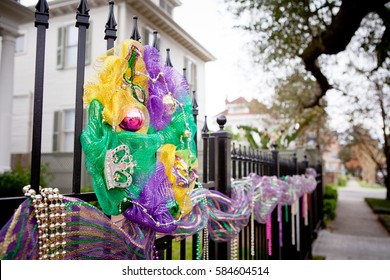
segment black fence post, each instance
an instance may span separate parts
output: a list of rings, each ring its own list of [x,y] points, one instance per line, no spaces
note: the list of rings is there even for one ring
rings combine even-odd
[[[35,73],[34,100],[33,125],[32,145],[31,168],[31,175],[30,182],[31,186],[35,191],[39,191],[40,179],[41,157],[42,124],[43,91],[44,83],[44,74],[45,54],[46,30],[50,24],[48,23],[49,17],[49,8],[46,0],[39,0],[36,6],[35,19],[35,26],[37,30],[36,58]]]
[[[235,145],[235,142],[233,142],[233,144],[231,145],[233,145],[231,153],[232,165],[232,177],[235,179],[237,179],[237,153]]]
[[[271,215],[272,221],[271,220],[272,228],[272,256],[270,256],[270,259],[274,259],[276,260],[281,258],[281,250],[279,236],[279,230],[278,213],[277,208],[275,208]],[[278,146],[277,143],[273,143],[272,158],[272,163],[271,175],[279,177],[280,173],[280,167]]]
[[[220,128],[217,132],[211,134],[216,138],[218,153],[218,157],[216,161],[218,168],[218,176],[214,179],[216,179],[216,190],[230,197],[231,191],[231,134],[224,129],[227,120],[225,116],[222,115],[217,118],[217,122]],[[230,259],[230,243],[226,242],[220,242],[216,244],[216,259]]]
[[[86,40],[86,30],[89,26],[89,9],[88,5],[87,0],[81,0],[77,10],[76,22],[76,26],[78,29],[78,41],[77,62],[76,85],[75,112],[75,126],[73,168],[73,193],[81,193],[81,175],[82,153],[81,146],[80,137],[83,127],[83,93],[85,66]]]
[[[117,37],[116,33],[117,31],[116,27],[117,25],[113,9],[114,5],[114,1],[109,1],[109,13],[107,22],[105,28],[105,35],[104,39],[107,40],[107,50],[108,50],[114,47],[114,41],[115,41]]]
[[[197,259],[197,251],[199,239],[200,232],[192,236],[192,259],[195,260]],[[192,106],[193,111],[193,115],[195,124],[197,125],[198,107],[197,100],[196,102],[195,90],[193,93],[193,108]],[[180,251],[181,259],[186,259],[186,244],[185,239],[181,242]],[[197,149],[197,132],[196,130],[194,137],[195,144],[196,146],[196,151]],[[186,80],[186,70],[184,67],[183,71],[183,75]]]

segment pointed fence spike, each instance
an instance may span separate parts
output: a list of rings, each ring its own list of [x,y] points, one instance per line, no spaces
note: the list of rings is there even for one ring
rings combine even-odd
[[[183,68],[183,76],[186,81],[188,81],[187,78],[187,69],[185,68]]]
[[[140,41],[141,37],[138,30],[138,18],[139,17],[135,16],[133,18],[133,29],[132,34],[130,38],[136,41]]]
[[[166,58],[165,65],[171,67],[173,67],[170,56],[170,50],[168,47],[166,50]]]
[[[205,118],[204,125],[202,129],[202,133],[208,133],[209,131],[207,123],[207,116],[205,116]]]
[[[48,4],[46,0],[39,0],[36,5],[35,8],[37,12],[42,13],[48,14],[47,13],[49,12],[49,8]]]
[[[79,14],[84,15],[88,15],[90,10],[88,4],[87,0],[81,0],[79,5],[77,9],[78,13]]]
[[[105,26],[107,31],[107,29],[115,30],[116,31],[115,27],[117,26],[117,21],[116,23],[115,16],[113,10],[114,5],[114,1],[109,1],[109,13],[107,22]]]
[[[193,101],[192,99],[193,104],[193,108],[197,108],[196,109],[199,107],[197,102],[196,95],[196,91],[193,91]]]
[[[231,151],[232,155],[236,155],[237,151],[236,152],[235,142],[233,142],[232,145],[232,153]]]
[[[116,30],[117,23],[115,19],[115,17],[113,9],[114,5],[114,1],[109,1],[109,11],[108,18],[107,22],[105,26],[105,35],[104,39],[107,40],[107,49],[110,49],[114,47],[114,41],[115,41],[117,37],[116,35],[117,29]]]
[[[159,51],[158,38],[158,33],[159,32],[155,31],[153,33],[153,44],[152,46]]]

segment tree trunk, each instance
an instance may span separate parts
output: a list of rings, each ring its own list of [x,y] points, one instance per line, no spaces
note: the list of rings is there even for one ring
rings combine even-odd
[[[385,150],[386,164],[386,173],[384,178],[385,186],[387,190],[386,199],[389,200],[390,200],[390,144],[388,139],[386,142],[385,140],[385,146],[388,148]]]

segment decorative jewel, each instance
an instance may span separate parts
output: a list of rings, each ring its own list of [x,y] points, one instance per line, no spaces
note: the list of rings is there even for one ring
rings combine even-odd
[[[173,167],[172,168],[172,174],[175,176],[176,180],[176,185],[183,188],[188,187],[190,182],[189,181],[189,170],[187,163],[181,158],[177,156],[175,156],[175,162]]]
[[[169,94],[164,95],[163,100],[162,99],[164,106],[164,111],[165,115],[169,115],[169,116],[173,114],[176,110],[176,104],[175,100],[172,96],[172,95],[168,93]]]
[[[133,107],[127,112],[125,117],[119,125],[122,129],[129,131],[137,131],[143,127],[145,121],[145,117],[142,111],[137,107]]]
[[[134,162],[128,146],[123,144],[114,149],[108,150],[106,154],[104,171],[107,187],[109,190],[116,187],[123,188],[127,188],[132,182],[132,175],[134,172],[134,167],[136,166],[136,162]]]
[[[192,134],[190,130],[186,129],[183,133],[183,137],[187,138],[191,137]]]

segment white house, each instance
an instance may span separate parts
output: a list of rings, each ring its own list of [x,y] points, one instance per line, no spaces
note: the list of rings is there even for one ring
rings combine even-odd
[[[0,173],[10,169],[11,148],[12,115],[12,95],[14,88],[14,79],[15,53],[18,53],[21,49],[21,42],[19,36],[19,26],[27,22],[32,22],[33,18],[33,12],[15,1],[1,1],[0,4]]]
[[[219,115],[224,115],[227,119],[226,127],[234,134],[239,134],[239,138],[240,143],[245,144],[249,144],[246,139],[242,133],[238,128],[240,126],[247,126],[262,132],[264,131],[273,132],[273,130],[277,128],[278,122],[278,118],[277,114],[272,113],[270,109],[256,99],[252,99],[251,101],[246,100],[243,96],[230,101],[225,98],[225,110],[219,113],[215,118]],[[255,133],[253,136],[258,143],[260,140],[259,136]]]
[[[55,174],[54,184],[58,187],[69,189],[71,185],[72,159],[74,128],[75,83],[76,77],[77,31],[75,27],[75,18],[79,0],[57,0],[49,2],[49,26],[46,37],[46,46],[44,91],[42,143],[42,161],[48,163],[50,171]],[[175,7],[181,4],[179,0],[115,0],[114,11],[117,27],[117,43],[131,36],[133,25],[133,16],[138,16],[138,24],[142,44],[151,44],[152,33],[155,29],[159,34],[159,47],[165,59],[165,49],[169,48],[173,65],[178,71],[187,68],[187,78],[192,90],[196,90],[199,107],[199,118],[203,120],[205,104],[205,63],[214,60],[214,56],[201,45],[176,23],[172,17]],[[31,136],[36,40],[36,32],[33,20],[19,26],[20,38],[20,46],[15,56],[15,69],[13,99],[12,132],[10,149],[14,160],[22,160],[29,157],[31,149]],[[90,24],[87,34],[86,67],[86,78],[91,72],[93,59],[104,53],[106,49],[106,41],[104,41],[104,31],[108,16],[108,0],[88,0],[90,20]]]

